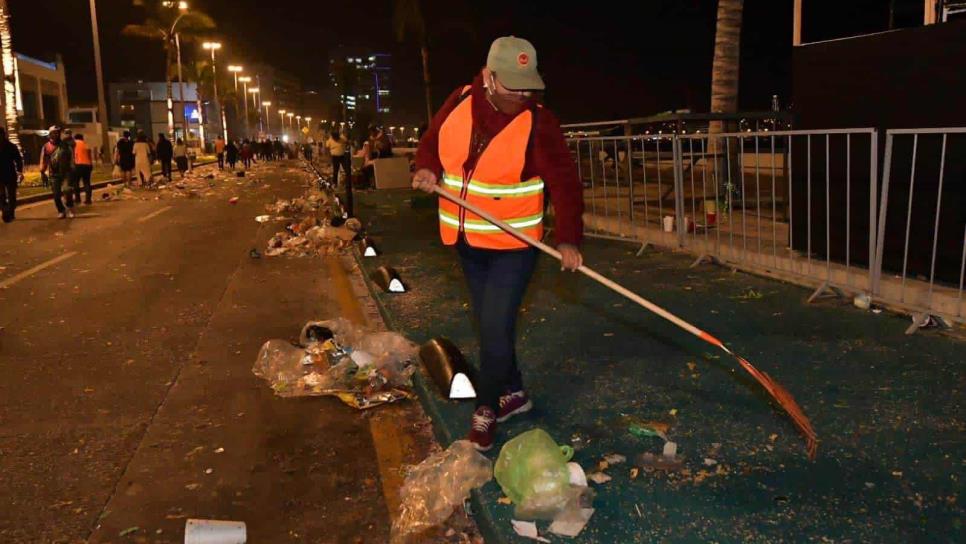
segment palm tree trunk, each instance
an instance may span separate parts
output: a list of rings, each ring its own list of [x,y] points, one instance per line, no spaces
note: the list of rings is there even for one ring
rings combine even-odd
[[[17,113],[15,73],[16,69],[12,40],[12,34],[9,22],[9,11],[6,0],[0,0],[0,61],[2,61],[2,82],[3,86],[2,93],[3,113],[7,132],[9,140],[19,147],[19,121]]]
[[[712,75],[710,112],[715,113],[733,114],[737,112],[739,79],[740,41],[742,22],[743,0],[718,0],[718,7]],[[709,122],[709,147],[719,164],[717,171],[723,173],[723,180],[719,180],[719,186],[726,187],[741,175],[738,152],[740,141],[735,141],[733,145],[725,145],[714,135],[733,130],[731,124],[721,120]],[[723,157],[721,151],[724,147],[727,157]]]
[[[423,73],[425,96],[427,111],[427,124],[431,123],[433,115],[433,110],[431,96],[431,88],[429,66],[429,53],[428,48],[424,42],[421,48],[421,54],[423,69]]]

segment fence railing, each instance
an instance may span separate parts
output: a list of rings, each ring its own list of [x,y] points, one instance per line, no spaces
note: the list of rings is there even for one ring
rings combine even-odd
[[[966,322],[962,299],[966,256],[966,207],[952,201],[966,192],[966,129],[887,131],[881,195],[879,189],[879,132],[870,128],[851,129],[609,136],[581,136],[568,139],[584,186],[586,235],[685,249],[698,257],[694,264],[710,260],[816,288],[808,301],[827,294],[869,296],[879,303],[920,314],[916,322],[927,322],[926,316]],[[917,140],[927,134],[938,141],[936,167],[926,172],[919,166],[919,176],[929,176],[930,182],[917,181],[916,164],[926,159]],[[912,176],[900,185],[889,177],[895,164],[912,165]],[[958,182],[955,192],[943,194],[943,174]],[[905,227],[904,245],[895,244],[898,223]],[[913,139],[910,149],[898,144],[900,136]],[[907,207],[896,211],[896,191]],[[917,192],[928,192],[929,208],[922,197]],[[956,155],[951,154],[954,135],[957,139]],[[921,255],[928,240],[932,252]],[[958,157],[952,170],[949,157]],[[955,264],[951,248],[956,243]],[[882,276],[883,265],[891,274]]]

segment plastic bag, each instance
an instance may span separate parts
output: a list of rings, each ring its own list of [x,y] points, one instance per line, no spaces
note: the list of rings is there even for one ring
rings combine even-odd
[[[461,440],[453,443],[444,451],[432,455],[413,468],[407,476],[400,492],[401,511],[399,517],[394,520],[392,527],[392,543],[404,542],[408,535],[415,534],[442,523],[451,515],[455,507],[467,499],[471,490],[480,487],[493,478],[493,470],[491,461],[478,452],[469,441]]]
[[[551,519],[567,505],[571,498],[569,470],[567,464],[573,454],[573,449],[569,446],[558,446],[549,434],[541,429],[533,429],[517,436],[506,443],[502,448],[495,467],[494,474],[503,491],[515,505],[515,518],[520,519]]]
[[[367,332],[344,318],[338,319],[308,322],[302,329],[298,347],[284,340],[270,340],[263,345],[253,368],[253,373],[269,382],[274,392],[283,397],[328,395],[337,397],[354,408],[363,409],[413,396],[409,390],[410,379],[415,370],[414,364],[418,347],[400,334],[389,332]]]

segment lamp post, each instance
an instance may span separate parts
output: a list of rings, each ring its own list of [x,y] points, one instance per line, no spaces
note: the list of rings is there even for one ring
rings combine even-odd
[[[257,100],[260,89],[256,86],[248,90],[252,94],[253,106],[254,110],[258,116],[259,122],[259,132],[263,132],[262,120],[260,112],[260,107]]]
[[[90,8],[93,37],[93,48],[97,83],[99,115],[101,126],[101,158],[104,162],[108,162],[111,156],[108,138],[109,125],[103,76],[96,9],[96,0],[90,0]],[[8,121],[8,129],[10,140],[19,146],[19,134],[15,126],[11,126]],[[10,51],[10,64],[13,65],[12,51]],[[5,96],[5,103],[11,96]],[[16,113],[16,106],[12,109]],[[15,96],[15,92],[11,94]]]
[[[287,114],[289,125],[290,129],[291,128],[293,127],[293,123],[294,113],[291,112]]]
[[[267,101],[262,101],[262,105],[265,109],[265,132],[268,133],[270,132],[270,128],[269,109],[273,102]]]
[[[166,47],[170,47],[170,40],[173,38],[176,50],[179,85],[179,90],[183,121],[186,129],[187,125],[187,120],[184,110],[184,91],[183,78],[181,68],[180,36],[177,30],[177,25],[187,13],[188,5],[186,1],[175,2],[167,0],[161,3],[163,7],[171,9],[176,8],[181,12],[174,20],[167,34],[168,43]],[[166,103],[169,138],[173,141],[175,140],[175,134],[173,104],[170,89],[170,77],[166,76],[168,84],[168,98]],[[166,58],[170,61],[170,55]]]
[[[238,89],[239,77],[239,73],[243,71],[243,67],[238,65],[227,65],[227,70],[233,74],[234,78],[234,82],[235,92],[237,93]]]
[[[248,84],[251,80],[251,77],[246,76],[242,76],[237,79],[243,84],[243,91],[242,100],[244,104],[244,125],[245,129],[244,132],[246,137],[250,136],[249,135],[249,114],[248,101],[247,97],[249,92],[248,88]]]
[[[285,127],[284,123],[285,119],[285,115],[287,112],[287,110],[279,109],[278,112],[280,116],[280,125],[281,129],[280,129],[283,136],[284,136],[285,132]]]
[[[224,108],[218,96],[216,60],[216,51],[222,48],[222,44],[219,42],[203,42],[203,48],[210,51],[211,55],[213,79],[213,90],[215,102],[218,106],[222,127],[222,133],[224,140],[228,140],[227,127]]]

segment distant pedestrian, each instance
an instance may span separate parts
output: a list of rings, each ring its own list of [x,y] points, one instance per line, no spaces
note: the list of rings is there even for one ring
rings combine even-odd
[[[23,180],[23,160],[19,148],[8,139],[5,128],[0,127],[0,210],[3,222],[8,223],[14,220],[17,201],[16,193],[18,184]]]
[[[151,148],[143,131],[139,131],[133,149],[135,160],[135,165],[136,177],[139,179],[142,186],[146,186],[151,184],[152,179],[151,162],[152,164],[151,153]]]
[[[158,138],[158,142],[156,146],[156,152],[158,160],[160,163],[162,176],[171,182],[172,177],[172,170],[173,148],[171,141],[167,139],[164,133],[159,133]]]
[[[135,166],[135,160],[133,148],[134,143],[131,139],[131,133],[126,130],[122,133],[122,137],[116,144],[114,155],[114,163],[119,169],[123,183],[130,184]]]
[[[345,171],[345,210],[350,216],[353,215],[353,202],[351,168],[351,158],[347,150],[348,140],[344,135],[340,134],[338,130],[334,130],[326,144],[331,157],[333,170],[332,181],[334,186],[338,186],[340,166]]]
[[[232,140],[227,143],[225,154],[226,152],[226,158],[228,165],[231,170],[234,170],[238,159],[239,150],[234,140]]]
[[[53,199],[57,210],[59,218],[74,217],[73,209],[74,201],[72,192],[69,187],[66,196],[66,209],[63,200],[63,183],[72,174],[74,166],[73,151],[69,144],[61,136],[61,127],[52,125],[48,130],[48,139],[43,148],[40,170],[42,177],[48,180],[52,190]]]
[[[182,138],[178,138],[173,149],[173,157],[182,179],[184,179],[186,173],[189,167],[189,162],[187,148]]]
[[[313,158],[313,147],[311,143],[303,144],[303,155],[306,161],[312,162]]]
[[[92,188],[91,179],[93,167],[93,150],[87,146],[83,134],[78,134],[74,136],[74,160],[75,164],[73,173],[74,179],[72,187],[76,193],[76,200],[79,205],[81,198],[81,187],[82,185],[85,196],[84,203],[89,206],[92,202]]]
[[[225,151],[226,143],[223,137],[219,135],[216,139],[214,146],[216,155],[217,156],[218,166],[220,170],[224,170],[225,155]]]
[[[244,167],[246,170],[250,168],[254,157],[254,153],[252,144],[249,140],[245,139],[242,144],[240,152],[240,157]]]
[[[286,152],[284,147],[281,141],[277,137],[273,143],[273,152],[275,156],[278,160],[283,160],[286,156]]]

